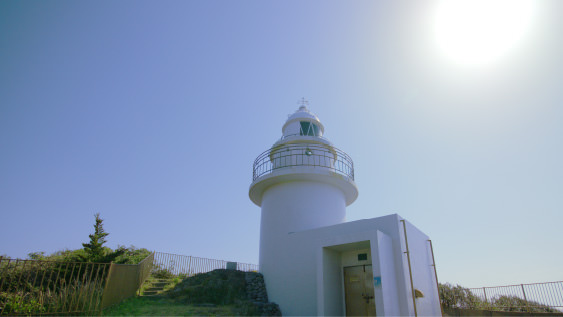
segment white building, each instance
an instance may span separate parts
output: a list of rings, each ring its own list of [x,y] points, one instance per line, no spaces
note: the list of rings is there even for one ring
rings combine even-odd
[[[430,240],[425,234],[396,214],[370,219],[349,222],[345,222],[346,207],[355,201],[358,195],[358,190],[354,182],[354,171],[352,159],[345,153],[337,149],[324,136],[324,125],[305,106],[301,106],[282,126],[282,137],[268,150],[260,155],[254,162],[253,179],[249,192],[250,199],[261,208],[260,269],[264,276],[270,301],[278,303],[284,315],[375,315],[386,316],[409,315],[432,316],[441,315],[435,270]]]

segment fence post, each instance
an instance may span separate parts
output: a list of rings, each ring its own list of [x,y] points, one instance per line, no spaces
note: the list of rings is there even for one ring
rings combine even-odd
[[[486,292],[486,288],[484,286],[483,288],[484,296],[486,307],[489,308],[489,304],[487,298]]]
[[[529,304],[525,293],[524,286],[522,283],[521,286],[525,302],[526,302],[526,311],[529,312],[530,312],[529,308]]]
[[[111,279],[111,276],[114,270],[114,264],[112,261],[109,265],[109,269],[107,275],[102,296],[100,307],[100,312],[105,308],[106,308],[109,298],[107,297],[108,295],[107,291],[109,287],[108,286]]]
[[[189,256],[188,261],[188,270],[187,277],[188,277],[192,276],[191,271],[191,266],[192,256]]]

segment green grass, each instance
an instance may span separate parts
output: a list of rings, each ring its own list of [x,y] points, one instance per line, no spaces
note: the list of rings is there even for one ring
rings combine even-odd
[[[206,307],[189,304],[185,304],[166,297],[155,296],[153,297],[135,297],[128,299],[116,306],[108,308],[102,312],[101,316],[149,316],[153,315],[166,316],[230,316],[237,315],[234,306],[229,305],[212,307]]]

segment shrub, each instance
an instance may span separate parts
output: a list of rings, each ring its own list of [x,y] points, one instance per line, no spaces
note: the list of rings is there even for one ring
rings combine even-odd
[[[121,246],[117,248],[125,251],[115,259],[114,263],[121,264],[137,264],[144,260],[148,256],[152,253],[150,251],[144,248],[137,249],[135,246],[132,245],[128,248]]]
[[[515,312],[527,312],[528,310],[531,312],[540,312],[547,313],[545,312],[554,313],[560,313],[560,311],[554,309],[546,305],[544,305],[534,301],[527,301],[519,297],[515,296],[501,296],[493,300],[492,306],[494,310],[501,310]]]
[[[474,309],[485,308],[486,304],[481,299],[474,295],[470,290],[459,285],[454,286],[448,283],[444,284],[439,284],[439,290],[441,303],[444,308],[451,308]]]

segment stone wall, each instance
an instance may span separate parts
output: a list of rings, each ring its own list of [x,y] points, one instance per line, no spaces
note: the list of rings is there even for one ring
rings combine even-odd
[[[252,303],[258,307],[261,312],[261,316],[281,316],[281,312],[279,307],[276,303],[272,303],[268,302],[268,297],[263,276],[259,273],[255,272],[245,272],[246,287],[246,291],[248,298]]]

